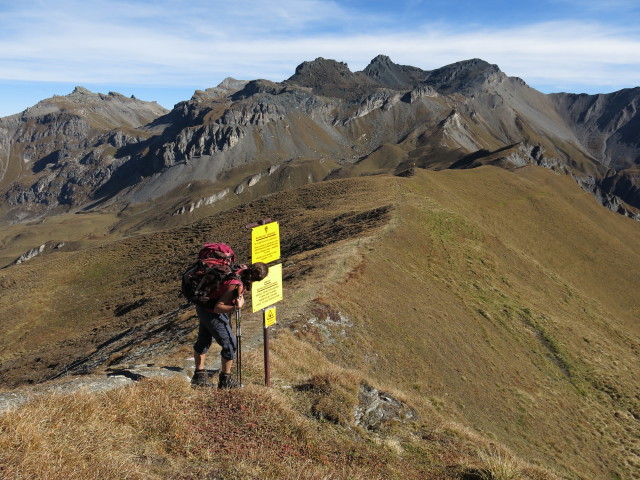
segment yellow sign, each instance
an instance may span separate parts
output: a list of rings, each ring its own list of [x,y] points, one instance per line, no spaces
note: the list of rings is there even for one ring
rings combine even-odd
[[[269,267],[268,275],[261,281],[253,283],[252,290],[252,311],[255,312],[265,308],[283,299],[282,274],[282,263]]]
[[[264,317],[264,327],[266,328],[271,326],[275,324],[276,322],[276,307],[272,307],[265,310]]]
[[[280,243],[279,224],[275,221],[268,224],[257,226],[252,229],[252,263],[262,262],[267,263],[271,262],[280,258]]]

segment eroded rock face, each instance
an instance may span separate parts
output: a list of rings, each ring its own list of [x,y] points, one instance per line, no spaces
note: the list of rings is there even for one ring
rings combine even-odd
[[[229,189],[225,189],[211,196],[206,197],[201,199],[197,201],[184,206],[175,211],[173,215],[181,215],[192,212],[195,210],[204,206],[212,205],[223,198],[229,193]]]
[[[378,82],[391,88],[403,90],[413,89],[422,84],[427,76],[427,72],[415,67],[394,64],[389,57],[384,55],[377,55],[364,70],[363,73]]]
[[[78,86],[72,93],[66,96],[56,96],[45,100],[17,115],[0,119],[0,159],[3,164],[14,166],[0,170],[0,187],[4,187],[4,200],[10,206],[19,207],[24,213],[24,206],[30,207],[36,215],[61,207],[77,205],[87,201],[108,181],[115,170],[127,160],[126,146],[143,142],[150,135],[139,129],[168,111],[154,102],[145,102],[112,92],[107,95],[93,93]]]
[[[61,249],[65,246],[64,242],[49,242],[33,248],[22,254],[9,265],[10,266],[18,265],[39,256],[52,251]]]
[[[46,245],[44,244],[43,244],[26,252],[16,259],[13,263],[13,265],[17,265],[29,260],[41,254],[44,250]]]
[[[640,162],[640,96],[640,86],[632,89],[625,89],[614,93],[593,95],[560,93],[550,95],[557,106],[558,112],[565,118],[580,140],[585,149],[601,163],[616,170],[626,169]]]
[[[494,85],[499,83],[506,79],[506,75],[495,65],[490,64],[480,59],[473,59],[455,63],[426,73],[425,83],[431,86],[440,92],[448,94],[453,93],[460,93],[467,94],[475,91],[487,85]]]
[[[625,171],[621,174],[615,173],[610,177],[606,177],[602,180],[588,176],[572,174],[572,176],[581,187],[586,191],[592,193],[597,202],[604,207],[638,221],[640,221],[640,213],[635,209],[640,208],[640,195],[637,185],[640,185],[640,180],[636,178],[632,181],[624,177]],[[629,189],[623,197],[610,192],[615,192],[617,188],[624,188]],[[620,198],[624,198],[628,201],[624,202]],[[630,208],[629,204],[636,208]],[[620,182],[621,186],[616,183]]]

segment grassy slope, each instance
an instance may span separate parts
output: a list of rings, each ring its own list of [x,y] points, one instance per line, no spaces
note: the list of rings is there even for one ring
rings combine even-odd
[[[184,264],[197,244],[207,238],[226,238],[247,254],[242,225],[257,217],[271,215],[282,222],[287,300],[278,308],[281,325],[288,324],[299,340],[283,331],[274,341],[274,384],[301,384],[334,368],[333,382],[344,387],[332,395],[334,405],[352,397],[358,377],[401,396],[422,414],[421,433],[405,431],[383,441],[385,448],[353,454],[369,460],[358,463],[308,446],[308,436],[318,435],[324,442],[349,442],[350,430],[305,423],[312,399],[292,393],[278,421],[302,415],[307,433],[296,436],[312,451],[307,478],[339,477],[344,478],[385,478],[385,472],[374,468],[383,456],[391,471],[387,476],[400,478],[409,466],[438,478],[455,477],[464,462],[478,462],[472,448],[490,444],[471,433],[452,437],[445,420],[469,425],[489,439],[509,446],[521,457],[550,467],[570,478],[630,478],[638,468],[638,379],[638,298],[634,293],[640,269],[640,225],[598,206],[569,179],[542,169],[526,168],[513,173],[487,166],[473,171],[420,172],[413,178],[374,177],[325,183],[274,196],[232,212],[232,217],[206,219],[191,226],[125,240],[90,251],[49,257],[41,262],[2,272],[3,362],[30,350],[47,349],[41,342],[96,330],[109,332],[178,306],[171,294],[172,275],[162,271]],[[206,471],[207,453],[198,453],[194,470],[185,465],[184,447],[173,447],[170,427],[161,436],[160,460],[128,460],[143,472],[131,478],[145,478],[149,472],[184,472],[184,479]],[[394,206],[391,222],[375,239],[350,241],[340,249],[324,246],[332,239],[365,236],[367,229],[349,231],[357,222],[350,214],[390,204]],[[19,296],[20,282],[33,281],[39,292],[47,292],[56,280],[60,288],[29,302]],[[156,275],[140,276],[148,247],[164,258]],[[144,306],[121,318],[112,314],[115,304],[142,298],[150,299]],[[260,383],[259,351],[247,357],[247,378]],[[29,335],[21,319],[32,316],[41,329],[39,339]],[[260,462],[253,472],[244,464],[243,477],[272,476]],[[284,454],[281,466],[308,468]],[[96,304],[89,307],[77,298],[94,296]],[[324,458],[336,468],[323,471]],[[71,295],[88,282],[89,290]],[[231,230],[219,229],[226,218]],[[151,448],[153,444],[141,442],[139,449]],[[316,254],[329,251],[328,261]],[[321,355],[299,338],[319,348]],[[252,435],[251,429],[237,435]]]
[[[267,216],[280,220],[283,230],[284,255],[293,255],[309,248],[358,234],[382,220],[352,222],[352,215],[356,212],[388,205],[388,196],[372,195],[384,181],[372,178],[361,181],[332,182],[280,194],[180,227],[110,242],[78,252],[61,252],[0,271],[0,285],[4,293],[0,298],[0,306],[3,334],[0,338],[0,383],[14,385],[28,380],[39,381],[49,376],[78,356],[90,354],[98,345],[126,329],[152,317],[177,310],[183,302],[177,295],[178,277],[192,261],[200,245],[213,239],[233,244],[240,259],[247,260],[250,255],[250,232],[243,226]],[[123,314],[118,313],[136,302],[141,306]]]
[[[629,478],[640,466],[637,448],[640,386],[638,380],[638,316],[640,301],[634,289],[640,279],[640,225],[598,207],[589,196],[572,185],[570,179],[531,167],[512,174],[503,170],[487,167],[466,172],[420,172],[420,176],[401,182],[396,226],[369,249],[358,275],[327,295],[333,304],[358,320],[351,349],[332,352],[360,370],[408,391],[414,390],[487,434],[517,449],[519,455],[555,466],[566,475],[585,478]]]
[[[0,266],[9,265],[23,254],[34,248],[38,247],[46,242],[82,244],[86,246],[104,242],[110,227],[117,220],[114,214],[87,214],[81,215],[67,214],[47,218],[26,225],[20,224],[3,226],[0,236]]]

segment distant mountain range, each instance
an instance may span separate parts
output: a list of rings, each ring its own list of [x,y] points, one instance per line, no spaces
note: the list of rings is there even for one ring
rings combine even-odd
[[[122,208],[163,198],[173,213],[184,213],[229,195],[246,193],[260,180],[265,184],[261,194],[324,179],[384,173],[396,174],[413,167],[433,169],[470,168],[489,164],[512,169],[535,163],[571,176],[586,190],[591,191],[603,206],[640,220],[640,87],[602,95],[544,94],[528,86],[522,79],[506,76],[498,67],[479,59],[466,60],[429,71],[393,63],[388,57],[379,55],[361,72],[351,72],[345,63],[320,58],[300,64],[291,78],[279,83],[262,80],[245,81],[228,78],[217,87],[195,92],[191,99],[178,103],[170,112],[154,102],[145,102],[115,93],[97,94],[78,86],[71,94],[47,99],[21,113],[0,119],[0,190],[2,223],[11,223],[69,211]],[[206,186],[192,194],[184,188],[195,181]],[[232,187],[219,188],[221,178],[236,182]]]

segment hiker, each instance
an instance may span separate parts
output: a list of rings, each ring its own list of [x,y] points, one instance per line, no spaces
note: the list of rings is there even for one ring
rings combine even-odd
[[[233,377],[231,371],[237,348],[236,337],[231,328],[230,317],[237,310],[241,310],[244,304],[244,292],[251,290],[252,282],[263,280],[268,272],[268,267],[263,263],[259,262],[240,270],[237,276],[232,276],[223,280],[215,291],[209,294],[212,300],[207,304],[213,307],[196,305],[196,311],[199,318],[199,328],[197,340],[194,347],[195,372],[191,382],[193,386],[213,387],[205,368],[206,353],[214,340],[222,347],[221,354],[221,365],[219,377],[218,388],[234,388],[240,386]]]

